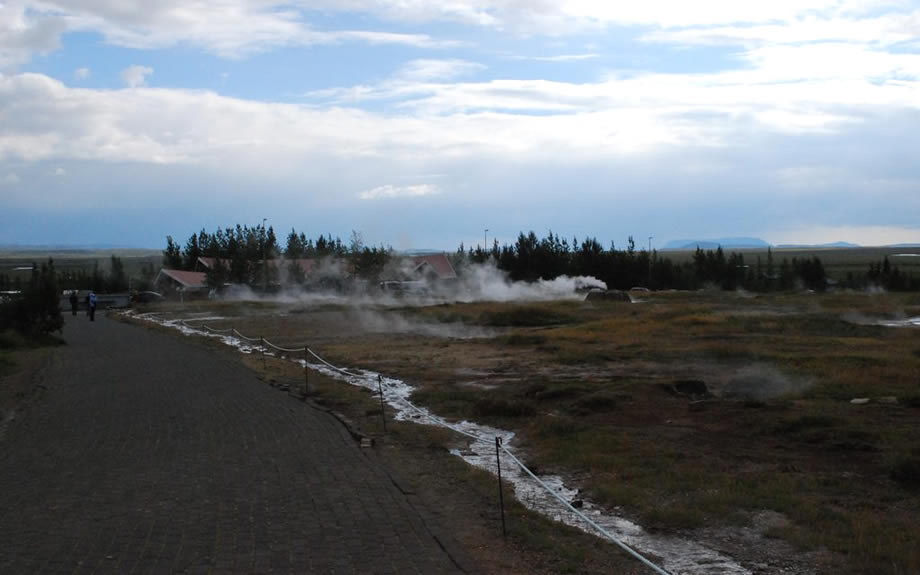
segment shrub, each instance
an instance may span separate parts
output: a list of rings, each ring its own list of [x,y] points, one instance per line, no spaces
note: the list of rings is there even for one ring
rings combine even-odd
[[[914,454],[913,456],[901,459],[892,466],[890,473],[891,478],[906,488],[913,489],[920,489],[920,456]]]
[[[64,323],[60,307],[60,297],[53,262],[50,258],[48,262],[37,269],[34,265],[29,282],[19,297],[0,305],[0,328],[10,327],[30,337],[36,337],[62,330]]]

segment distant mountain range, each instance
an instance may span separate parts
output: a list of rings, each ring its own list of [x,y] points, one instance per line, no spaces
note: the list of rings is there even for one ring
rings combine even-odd
[[[79,245],[59,244],[0,244],[0,249],[7,250],[45,252],[51,251],[74,252],[102,250],[140,250],[153,251],[149,248],[140,248],[135,246],[131,246],[112,244],[83,244]]]
[[[704,240],[689,239],[673,240],[667,243],[664,247],[660,248],[662,251],[673,250],[694,250],[698,248],[705,250],[714,250],[721,246],[723,249],[766,249],[771,245],[760,238],[738,237],[734,238],[720,238]]]
[[[673,251],[695,250],[699,248],[705,250],[714,250],[721,246],[723,250],[730,249],[766,249],[771,247],[775,249],[801,249],[858,248],[863,246],[853,243],[841,241],[822,244],[786,244],[772,245],[760,238],[740,237],[731,237],[701,240],[675,240],[668,242],[660,251],[675,250]],[[906,244],[885,247],[914,247],[914,245]]]
[[[780,244],[774,247],[781,249],[811,248],[856,248],[863,247],[857,244],[841,241],[836,242],[823,244]]]

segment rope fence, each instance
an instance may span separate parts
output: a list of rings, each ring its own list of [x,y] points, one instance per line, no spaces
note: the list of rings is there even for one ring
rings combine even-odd
[[[556,500],[567,510],[582,520],[596,532],[614,543],[624,551],[659,575],[672,575],[670,572],[652,562],[619,538],[605,529],[567,501],[543,481],[507,448],[503,443],[497,441],[495,445],[525,473]],[[266,346],[283,353],[304,353],[303,365],[306,372],[310,367],[306,359],[307,353],[326,367],[343,375],[359,379],[372,379],[374,374],[358,374],[330,363],[307,346],[292,349],[277,346],[263,337],[249,338],[234,328],[216,329],[204,324],[198,326],[190,325],[184,320],[178,320],[180,324],[191,330],[217,334],[228,333],[246,342],[260,342],[259,350],[264,354]],[[494,440],[486,438],[457,427],[417,406],[404,397],[397,395],[390,395],[407,408],[433,424],[445,428],[479,443],[491,446]],[[377,383],[379,387],[382,401],[384,391],[387,386],[383,384],[383,379],[377,374]],[[498,469],[500,474],[500,460]]]

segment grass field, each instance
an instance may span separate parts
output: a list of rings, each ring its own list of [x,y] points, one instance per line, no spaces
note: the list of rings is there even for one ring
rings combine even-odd
[[[239,308],[230,304],[202,303],[175,313],[198,311],[227,318],[208,322],[267,337],[282,347],[308,344],[343,365],[367,368],[401,378],[417,387],[413,400],[451,418],[476,420],[515,431],[531,465],[538,470],[562,474],[594,500],[619,510],[647,528],[702,539],[752,527],[766,511],[774,518],[765,535],[803,553],[820,554],[821,570],[845,573],[920,573],[920,342],[916,328],[882,327],[877,321],[920,316],[920,294],[780,294],[764,296],[723,292],[647,293],[642,303],[455,304],[416,308],[357,310],[351,307],[257,304]]]

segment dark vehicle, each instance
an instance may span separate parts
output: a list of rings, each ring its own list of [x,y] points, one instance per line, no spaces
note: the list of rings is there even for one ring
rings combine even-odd
[[[159,293],[151,291],[145,291],[136,293],[132,298],[133,303],[152,303],[164,300],[165,299],[163,295]]]

